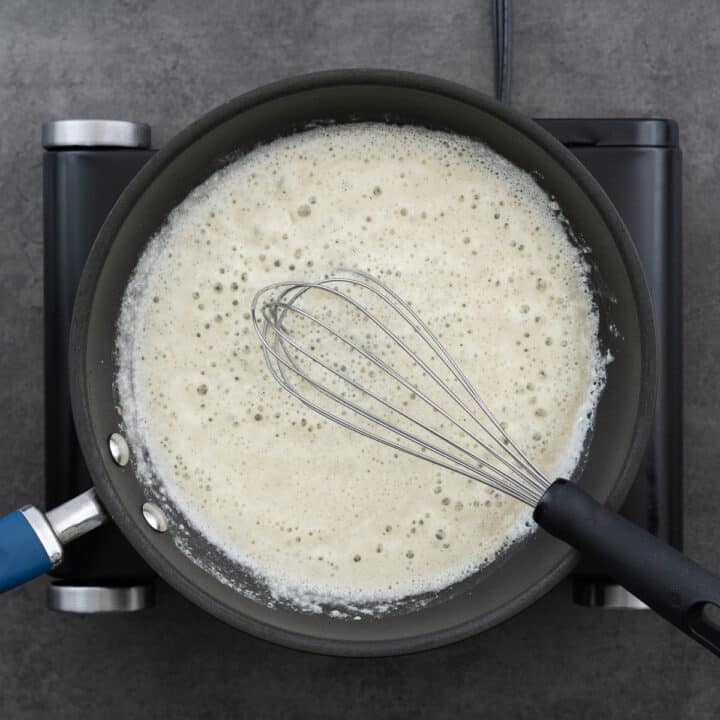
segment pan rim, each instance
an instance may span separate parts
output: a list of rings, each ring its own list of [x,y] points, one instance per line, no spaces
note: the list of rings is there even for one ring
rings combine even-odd
[[[499,609],[439,631],[390,640],[350,641],[322,638],[287,630],[239,613],[187,578],[167,561],[139,530],[137,519],[130,515],[104,468],[104,462],[92,418],[88,393],[87,340],[93,301],[102,268],[123,220],[158,174],[183,151],[204,135],[243,111],[285,96],[332,86],[373,85],[416,90],[450,98],[484,111],[523,134],[542,149],[571,176],[596,209],[613,238],[629,278],[640,326],[641,378],[633,436],[620,474],[605,503],[617,510],[628,491],[641,464],[654,412],[656,385],[655,335],[650,296],[636,249],[616,209],[590,172],[556,139],[528,117],[482,93],[448,80],[405,71],[353,68],[312,73],[281,80],[243,94],[210,111],[169,140],[139,172],[122,193],[99,232],[82,273],[72,319],[69,362],[71,402],[80,445],[100,497],[112,517],[133,546],[164,580],[202,609],[229,624],[263,639],[297,649],[324,654],[355,656],[383,656],[418,652],[458,641],[506,621],[550,591],[571,571],[579,555],[569,547],[540,581]]]

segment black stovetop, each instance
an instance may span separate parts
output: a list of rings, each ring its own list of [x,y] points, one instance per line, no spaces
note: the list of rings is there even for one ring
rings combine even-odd
[[[680,219],[681,158],[677,130],[673,121],[634,119],[546,119],[537,121],[568,147],[599,181],[621,214],[639,251],[654,304],[658,347],[658,398],[653,430],[643,465],[623,507],[624,515],[679,548],[682,542],[682,507],[681,242]],[[86,256],[99,228],[118,195],[154,151],[146,147],[53,147],[44,154],[45,281],[46,499],[49,508],[90,487],[91,482],[75,437],[67,388],[67,345],[74,294]],[[61,590],[87,586],[112,588],[148,585],[154,575],[113,525],[102,528],[68,546],[63,564],[53,573]],[[575,601],[585,604],[632,607],[633,599],[583,560],[575,572]],[[57,610],[62,608],[57,593],[50,595]]]

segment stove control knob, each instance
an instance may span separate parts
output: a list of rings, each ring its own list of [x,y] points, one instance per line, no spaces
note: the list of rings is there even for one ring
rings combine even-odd
[[[603,579],[575,578],[573,582],[573,599],[575,604],[587,607],[595,607],[609,609],[647,610],[648,606],[620,585],[608,580]]]
[[[42,144],[47,149],[89,148],[144,149],[149,148],[151,143],[151,127],[144,123],[129,121],[90,119],[67,119],[50,121],[43,124],[42,129]]]
[[[154,584],[145,582],[135,585],[104,585],[100,583],[77,584],[72,581],[55,581],[48,586],[47,593],[47,603],[49,608],[56,611],[81,614],[133,612],[153,607],[155,603]]]

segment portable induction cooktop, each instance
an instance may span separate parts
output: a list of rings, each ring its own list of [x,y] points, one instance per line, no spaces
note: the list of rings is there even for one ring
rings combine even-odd
[[[570,149],[602,185],[623,218],[638,249],[654,303],[658,349],[658,397],[653,429],[645,460],[622,511],[628,518],[678,548],[682,546],[681,226],[680,222],[681,160],[676,123],[663,119],[542,119],[537,121]],[[44,164],[45,402],[46,506],[50,509],[92,486],[76,439],[70,405],[67,358],[71,315],[78,281],[93,240],[115,200],[145,162],[153,155],[150,126],[140,123],[104,120],[51,121],[43,126]],[[125,612],[153,606],[154,574],[116,528],[109,524],[65,547],[65,561],[54,571],[48,590],[48,607],[65,612]],[[581,605],[615,608],[645,608],[641,602],[583,560],[573,574],[573,599]]]

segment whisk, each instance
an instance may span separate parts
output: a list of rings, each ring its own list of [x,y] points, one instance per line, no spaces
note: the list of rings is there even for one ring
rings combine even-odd
[[[539,526],[592,558],[632,593],[694,639],[720,657],[720,626],[712,616],[720,609],[720,579],[642,529],[600,504],[573,482],[549,479],[511,438],[504,423],[496,417],[440,340],[411,305],[378,278],[360,270],[343,269],[317,282],[289,281],[270,285],[255,294],[251,308],[251,320],[261,342],[268,371],[281,387],[320,416],[370,439],[481,483],[533,507],[533,517]]]

